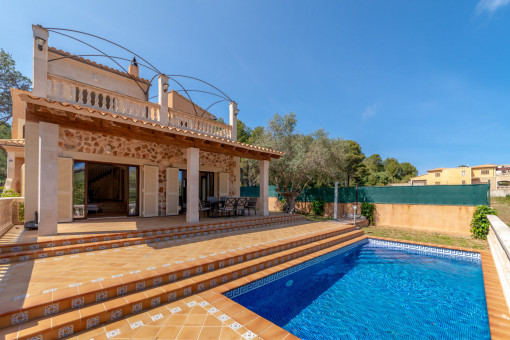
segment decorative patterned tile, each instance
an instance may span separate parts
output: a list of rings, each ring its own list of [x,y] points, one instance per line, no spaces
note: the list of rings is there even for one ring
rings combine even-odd
[[[233,323],[229,326],[229,327],[234,330],[237,330],[242,327],[241,326],[239,323],[235,322]]]
[[[248,331],[242,335],[243,338],[249,340],[254,339],[256,336],[257,335],[250,331]]]
[[[142,321],[141,320],[130,324],[131,329],[135,329],[140,327],[144,325]]]
[[[22,323],[28,321],[28,311],[26,311],[17,313],[11,315],[11,325],[21,324]]]
[[[481,263],[481,257],[480,253],[470,252],[458,250],[435,247],[413,244],[390,241],[377,239],[369,239],[368,242],[374,244],[378,246],[405,249],[406,251],[410,251],[417,252],[421,254],[425,254],[427,253],[437,255],[435,256],[460,258],[474,262]]]
[[[152,321],[156,321],[162,319],[163,319],[163,314],[160,313],[152,316],[151,317]]]
[[[70,336],[74,333],[74,325],[71,324],[60,328],[58,330],[58,339],[59,339]]]
[[[47,316],[52,315],[56,313],[58,313],[59,309],[59,303],[55,303],[55,304],[48,305],[44,307],[44,315]]]
[[[121,333],[119,329],[116,329],[106,333],[107,338],[112,338],[116,336],[121,334]]]
[[[88,319],[87,320],[86,325],[86,329],[89,329],[95,327],[99,325],[99,316],[95,316]]]
[[[143,308],[141,301],[140,303],[134,304],[132,307],[132,313],[136,313],[140,312]]]
[[[121,318],[122,318],[122,309],[118,309],[112,312],[111,313],[111,321],[117,320]]]
[[[84,305],[84,297],[77,297],[79,298],[74,298],[71,303],[71,306],[74,310],[74,308],[78,308]]]

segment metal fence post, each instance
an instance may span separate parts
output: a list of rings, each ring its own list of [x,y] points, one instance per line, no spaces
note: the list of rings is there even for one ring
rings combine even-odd
[[[334,197],[334,220],[338,220],[338,181],[335,182]]]

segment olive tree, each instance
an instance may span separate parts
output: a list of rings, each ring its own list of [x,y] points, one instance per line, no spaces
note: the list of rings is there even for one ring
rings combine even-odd
[[[285,199],[284,212],[295,212],[295,202],[298,197],[315,179],[325,175],[325,166],[328,160],[327,149],[324,148],[324,143],[327,143],[327,135],[322,131],[307,135],[296,131],[296,125],[297,121],[294,113],[291,113],[283,115],[275,114],[264,131],[256,140],[256,144],[283,152],[285,154],[280,158],[272,161],[270,167],[269,172],[270,182],[275,185],[277,192]]]

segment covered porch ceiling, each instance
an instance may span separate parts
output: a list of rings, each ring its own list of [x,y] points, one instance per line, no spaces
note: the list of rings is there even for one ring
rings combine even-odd
[[[87,130],[111,135],[163,144],[175,145],[183,147],[193,147],[205,151],[258,160],[268,160],[281,157],[283,153],[273,150],[246,144],[234,141],[161,124],[147,120],[97,110],[77,105],[65,103],[34,96],[27,91],[19,95],[21,100],[26,103],[26,120],[33,122],[44,122],[57,124],[66,127],[82,130]]]

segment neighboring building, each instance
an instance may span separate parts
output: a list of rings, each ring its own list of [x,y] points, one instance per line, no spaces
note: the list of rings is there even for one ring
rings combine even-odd
[[[37,210],[39,217],[39,235],[57,234],[57,222],[66,222],[89,217],[126,216],[157,216],[176,215],[186,210],[186,221],[195,222],[199,220],[199,200],[212,196],[238,196],[240,192],[240,157],[260,160],[260,212],[267,216],[268,170],[270,159],[282,157],[280,152],[237,142],[237,103],[230,103],[230,125],[216,121],[216,117],[174,91],[169,91],[168,77],[161,74],[158,79],[158,103],[148,101],[149,81],[140,77],[136,62],[131,63],[128,74],[48,46],[49,32],[40,26],[33,26],[33,71],[33,92],[12,89],[13,110],[12,140],[0,140],[0,145],[8,152],[8,170],[6,186],[22,193],[25,198],[25,215],[27,220],[32,220]]]
[[[503,190],[503,191],[507,190],[510,195],[510,165],[505,165],[487,164],[485,165],[481,165],[469,167],[445,168],[440,168],[429,170],[427,174],[411,178],[410,183],[413,185],[452,185],[475,184],[490,183],[490,187],[491,191]]]

